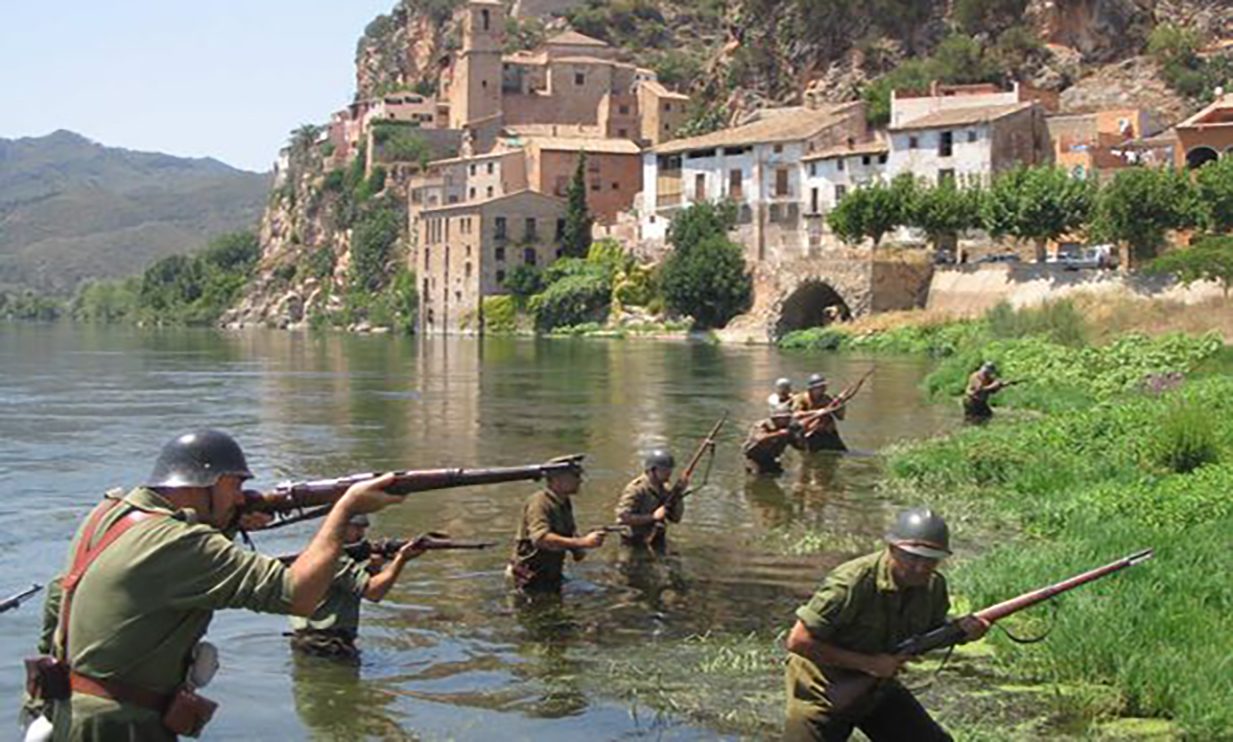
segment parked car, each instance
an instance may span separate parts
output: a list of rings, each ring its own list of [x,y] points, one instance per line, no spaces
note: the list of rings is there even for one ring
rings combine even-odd
[[[1019,256],[1015,253],[1003,253],[983,256],[974,262],[979,263],[1016,263],[1020,262]]]

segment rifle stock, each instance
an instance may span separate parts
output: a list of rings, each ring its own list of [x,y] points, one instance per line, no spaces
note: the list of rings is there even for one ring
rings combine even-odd
[[[379,476],[375,471],[335,478],[294,482],[281,482],[268,492],[244,490],[244,504],[238,509],[237,516],[246,513],[265,513],[275,516],[275,520],[263,530],[323,516],[352,485]],[[545,463],[521,466],[468,469],[456,468],[394,471],[395,480],[385,491],[398,496],[417,492],[509,482],[538,480],[552,473],[580,467],[584,454],[578,454]]]
[[[979,610],[972,615],[991,624],[1015,613],[1048,600],[1058,595],[1152,558],[1153,551],[1150,547],[1113,562]],[[933,650],[949,647],[961,643],[966,636],[957,619],[952,619],[935,629],[904,640],[895,647],[893,654],[908,656],[917,656]],[[860,699],[879,682],[878,678],[853,671],[831,683],[827,690],[827,696],[834,711],[841,711]]]

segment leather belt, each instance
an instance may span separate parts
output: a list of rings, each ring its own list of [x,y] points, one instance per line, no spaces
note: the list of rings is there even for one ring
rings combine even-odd
[[[83,675],[75,671],[70,671],[70,688],[76,692],[143,707],[161,714],[165,711],[171,696],[112,680],[100,680]]]

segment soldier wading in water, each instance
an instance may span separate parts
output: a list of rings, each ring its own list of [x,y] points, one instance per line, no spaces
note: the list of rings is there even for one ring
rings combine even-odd
[[[394,585],[408,561],[422,555],[424,550],[416,548],[416,541],[411,540],[399,550],[386,565],[384,555],[376,553],[362,563],[345,554],[340,557],[334,577],[323,603],[311,617],[292,617],[291,647],[306,654],[342,659],[355,660],[359,658],[359,650],[355,644],[359,630],[361,598],[374,602],[380,602]],[[346,545],[363,542],[370,524],[367,515],[352,516],[348,523],[345,535]]]
[[[644,471],[626,486],[615,509],[617,522],[631,527],[630,535],[621,537],[624,543],[632,545],[644,544],[661,551],[666,545],[666,522],[679,523],[684,515],[684,502],[682,494],[689,483],[683,478],[674,485],[671,481],[676,462],[670,452],[662,449],[654,449],[643,458]]]
[[[786,669],[787,720],[783,740],[790,742],[809,740],[840,742],[847,739],[857,727],[873,742],[900,740],[904,742],[945,742],[952,739],[895,677],[903,664],[912,658],[891,653],[900,641],[942,626],[950,606],[945,578],[935,569],[950,552],[946,521],[930,510],[916,507],[899,513],[883,550],[841,564],[829,573],[813,597],[796,611],[797,620],[785,642],[789,653]],[[989,624],[971,615],[957,620],[970,642],[983,636]],[[853,678],[876,677],[876,684],[862,691],[851,691]]]
[[[812,452],[824,450],[831,451],[846,451],[847,448],[838,433],[836,421],[844,419],[846,412],[845,407],[841,407],[823,416],[807,430],[800,443],[793,441],[793,446]],[[794,413],[803,413],[825,408],[833,402],[835,398],[827,394],[827,380],[822,374],[816,373],[809,377],[807,390],[793,398],[792,409]]]
[[[993,362],[984,362],[980,368],[969,376],[963,401],[964,415],[965,422],[972,424],[983,424],[992,418],[993,412],[989,403],[989,397],[1007,387],[1009,383],[996,378],[997,368]]]
[[[198,735],[217,705],[194,692],[211,679],[217,652],[203,639],[215,609],[230,608],[306,616],[315,610],[330,586],[343,546],[348,521],[356,515],[374,512],[403,499],[381,490],[394,480],[388,474],[351,486],[330,511],[306,550],[288,568],[276,559],[237,546],[225,534],[243,501],[242,482],[252,477],[242,451],[230,435],[214,430],[203,430],[176,437],[163,448],[146,483],[129,491],[111,490],[91,512],[71,543],[66,569],[49,595],[46,616],[55,628],[51,655],[28,661],[28,687],[34,698],[50,704],[51,738],[59,741],[174,740],[179,734]]]
[[[555,470],[547,475],[545,488],[529,497],[525,503],[515,539],[514,552],[507,568],[507,574],[522,593],[555,592],[560,590],[563,579],[563,566],[566,552],[572,553],[576,562],[583,559],[587,551],[604,545],[605,533],[598,531],[579,537],[577,533],[571,498],[579,490],[582,478],[582,467],[575,457],[561,457],[549,463],[568,461],[576,463],[568,469]]]
[[[753,474],[778,474],[783,472],[783,467],[779,459],[788,446],[799,436],[801,425],[794,421],[791,409],[786,406],[780,406],[772,411],[769,418],[755,423],[750,430],[742,447],[745,460],[746,471]]]

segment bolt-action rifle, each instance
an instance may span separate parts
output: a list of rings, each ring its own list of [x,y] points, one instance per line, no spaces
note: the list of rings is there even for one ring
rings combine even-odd
[[[807,436],[813,433],[826,417],[845,407],[850,400],[859,392],[868,378],[874,373],[876,366],[871,366],[866,372],[853,383],[846,387],[823,408],[798,414],[794,418],[803,428],[803,434]]]
[[[280,483],[268,492],[244,490],[244,502],[236,514],[265,513],[274,516],[274,521],[261,530],[265,530],[324,516],[352,485],[376,477],[380,473],[361,473],[338,478]],[[434,490],[518,481],[538,480],[554,473],[580,469],[584,454],[578,454],[544,463],[521,466],[466,469],[452,468],[394,471],[394,481],[384,489],[388,493],[398,495]]]
[[[1088,583],[1151,559],[1154,551],[1148,548],[1107,564],[1061,581],[1023,594],[980,610],[971,615],[991,625],[1006,617]],[[951,647],[964,641],[967,635],[960,625],[960,619],[951,619],[936,629],[906,639],[896,646],[892,653],[906,657],[914,657],[933,650]],[[827,689],[827,695],[834,711],[840,711],[858,700],[879,683],[881,679],[854,672],[850,677],[841,677]]]
[[[425,551],[442,550],[483,550],[498,544],[494,541],[466,541],[454,540],[447,534],[439,532],[430,532],[411,539],[388,538],[376,540],[364,540],[344,545],[343,550],[345,555],[358,562],[367,561],[375,555],[390,559],[409,543],[413,543],[416,549]],[[290,565],[298,558],[300,554],[293,554],[276,557],[283,563]]]
[[[41,591],[43,586],[37,583],[33,583],[30,587],[25,590],[4,599],[0,602],[0,613],[6,612],[14,609],[20,606],[23,602]]]
[[[696,449],[686,466],[682,471],[672,488],[668,498],[670,504],[675,497],[682,498],[690,493],[687,486],[703,456],[709,452],[713,458],[718,435],[728,419],[728,412],[725,411]]]

